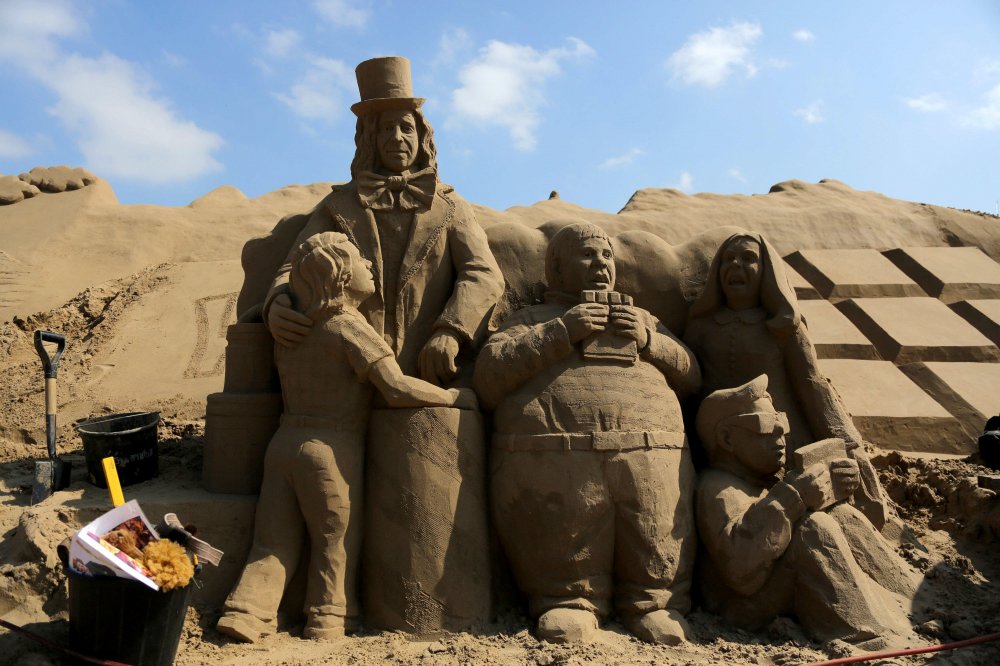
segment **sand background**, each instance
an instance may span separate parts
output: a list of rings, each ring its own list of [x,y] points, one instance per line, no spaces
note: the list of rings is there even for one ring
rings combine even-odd
[[[199,488],[206,394],[222,389],[226,326],[234,321],[242,281],[241,251],[248,238],[268,234],[283,215],[310,210],[333,184],[292,185],[250,200],[233,187],[218,188],[184,207],[120,205],[108,183],[81,170],[53,167],[16,180],[30,184],[37,192],[0,177],[0,201],[13,187],[28,197],[0,209],[0,616],[65,644],[67,635],[65,578],[58,569],[54,547],[62,538],[109,507],[106,493],[83,481],[81,443],[68,424],[95,415],[138,410],[161,411],[161,476],[127,490],[150,514],[173,509],[186,521],[200,522],[206,538],[235,552],[249,543],[245,528],[253,509],[252,497],[208,496]],[[617,215],[586,209],[556,198],[501,211],[473,204],[494,245],[537,257],[553,220],[581,219],[600,223],[617,235],[646,231],[662,241],[671,262],[682,260],[695,238],[718,239],[721,226],[737,226],[765,234],[783,255],[802,249],[889,248],[917,246],[971,246],[1000,261],[1000,220],[990,215],[898,200],[833,181],[806,183],[792,180],[759,195],[685,194],[675,190],[639,190]],[[565,648],[536,642],[516,605],[478,632],[415,642],[396,634],[369,634],[332,645],[301,641],[293,612],[284,631],[253,646],[234,645],[212,630],[219,608],[210,600],[224,593],[241,563],[227,561],[225,570],[205,571],[205,589],[196,592],[181,642],[178,664],[416,663],[557,664],[608,663],[744,664],[803,663],[838,651],[811,644],[793,623],[781,623],[758,635],[740,632],[697,610],[692,616],[696,641],[680,648],[652,647],[634,640],[612,623],[597,644]],[[914,620],[929,644],[1000,631],[1000,560],[994,552],[1000,532],[1000,508],[995,493],[976,487],[975,476],[997,474],[981,466],[977,457],[909,456],[874,449],[876,464],[905,521],[927,550],[910,547],[903,552],[927,576]],[[44,396],[41,368],[30,339],[37,328],[63,332],[69,343],[59,371],[59,450],[76,468],[73,486],[36,507],[29,507],[32,462],[44,456]],[[14,664],[59,663],[50,651],[19,637],[0,632],[2,661]],[[1000,649],[985,646],[934,659],[916,658],[901,663],[1000,664]],[[525,274],[508,278],[530,286],[535,278],[529,260]]]

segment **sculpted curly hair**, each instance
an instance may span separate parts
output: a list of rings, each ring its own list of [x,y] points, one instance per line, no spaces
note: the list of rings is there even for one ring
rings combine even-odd
[[[362,171],[376,172],[380,164],[377,143],[377,131],[381,113],[368,113],[357,118],[355,138],[356,150],[351,166],[351,176],[356,179]],[[426,168],[432,168],[437,169],[436,154],[436,148],[433,137],[433,130],[420,110],[411,110],[416,122],[419,141],[418,153],[412,170],[417,171]]]
[[[323,232],[310,237],[298,247],[291,261],[291,271],[289,277],[289,287],[296,309],[310,317],[327,310],[338,312],[343,309],[344,288],[350,283],[352,276],[351,242],[345,234],[337,232]]]

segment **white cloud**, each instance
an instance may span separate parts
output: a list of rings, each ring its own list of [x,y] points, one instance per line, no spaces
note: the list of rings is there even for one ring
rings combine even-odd
[[[342,61],[328,58],[316,57],[311,59],[309,68],[300,80],[293,84],[287,93],[272,93],[276,98],[285,104],[299,117],[309,120],[330,120],[340,116],[344,109],[343,93],[354,90],[355,79],[353,70]]]
[[[223,168],[211,155],[224,143],[220,137],[176,116],[168,101],[152,97],[151,86],[131,63],[107,53],[96,59],[73,54],[50,66],[50,85],[60,98],[50,111],[77,135],[77,141],[88,166],[99,173],[153,183],[178,182]]]
[[[299,33],[292,29],[285,29],[268,31],[264,37],[265,43],[264,48],[266,53],[271,56],[280,58],[285,57],[301,43],[301,37]]]
[[[15,159],[26,157],[33,153],[33,148],[26,140],[10,132],[0,129],[0,158]]]
[[[707,87],[714,87],[723,83],[735,70],[742,69],[748,77],[753,77],[758,70],[751,57],[751,47],[763,33],[759,24],[746,22],[733,22],[728,28],[713,28],[690,36],[684,45],[670,56],[666,63],[667,68],[672,71],[674,79],[690,85],[699,85]]]
[[[748,179],[744,176],[739,168],[732,168],[727,172],[731,177],[745,184],[748,183]]]
[[[668,186],[668,187],[682,191],[689,194],[693,189],[693,178],[689,172],[685,171],[680,174],[679,179],[676,183]]]
[[[980,129],[991,130],[1000,130],[1000,84],[998,84],[986,94],[986,100],[985,104],[972,110],[963,120],[964,124]]]
[[[540,52],[528,46],[492,41],[482,48],[475,59],[461,68],[458,77],[461,85],[452,94],[453,118],[483,125],[496,125],[507,128],[516,148],[523,151],[532,150],[536,144],[536,131],[540,122],[539,109],[545,102],[544,85],[547,80],[561,73],[560,62],[586,58],[595,55],[594,49],[581,40],[569,37],[567,47]]]
[[[609,158],[603,161],[598,167],[605,170],[620,167],[632,163],[636,157],[643,153],[639,148],[633,148],[625,154]]]
[[[467,31],[461,28],[452,28],[444,31],[440,37],[438,52],[434,60],[435,63],[445,65],[453,63],[458,57],[472,48],[472,41]]]
[[[823,111],[824,104],[822,98],[812,102],[806,106],[795,110],[793,114],[798,117],[802,118],[807,124],[816,124],[824,122],[825,118]]]
[[[805,28],[801,28],[792,33],[792,37],[797,41],[807,43],[815,41],[815,35],[809,30]]]
[[[134,64],[108,53],[94,59],[65,51],[57,40],[85,32],[86,26],[75,13],[72,4],[60,2],[40,3],[15,0],[0,6],[0,62],[12,65],[55,93],[57,101],[48,111],[69,129],[84,157],[85,165],[100,174],[141,182],[162,183],[185,181],[222,168],[212,155],[223,143],[221,137],[177,116],[168,100],[153,95],[153,85]]]
[[[323,19],[337,27],[364,28],[371,17],[372,12],[369,3],[359,2],[355,0],[314,0],[312,4],[314,9],[319,15]]]
[[[935,93],[929,94],[914,98],[905,98],[904,102],[909,108],[925,112],[937,112],[945,110],[948,106],[948,102],[939,95]]]
[[[185,58],[175,53],[166,50],[162,50],[160,60],[164,63],[172,67],[178,68],[186,65],[187,63]]]

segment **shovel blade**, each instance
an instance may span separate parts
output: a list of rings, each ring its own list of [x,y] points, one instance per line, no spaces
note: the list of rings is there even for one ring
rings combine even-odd
[[[48,498],[53,492],[66,489],[69,485],[72,465],[68,462],[56,459],[50,460],[36,461],[32,490],[31,505],[36,504]]]

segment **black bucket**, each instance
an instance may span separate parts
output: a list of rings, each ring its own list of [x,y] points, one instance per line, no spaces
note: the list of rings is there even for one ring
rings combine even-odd
[[[102,459],[111,456],[115,459],[120,483],[125,486],[147,480],[157,475],[158,469],[157,425],[160,419],[159,412],[136,412],[111,415],[87,420],[74,425],[83,442],[88,473],[90,482],[101,488],[106,488],[107,484],[101,463]]]
[[[124,578],[108,576],[87,576],[67,567],[69,586],[70,643],[72,649],[87,656],[121,662],[137,666],[171,666],[176,656],[192,585],[165,592],[152,589],[140,582]]]

